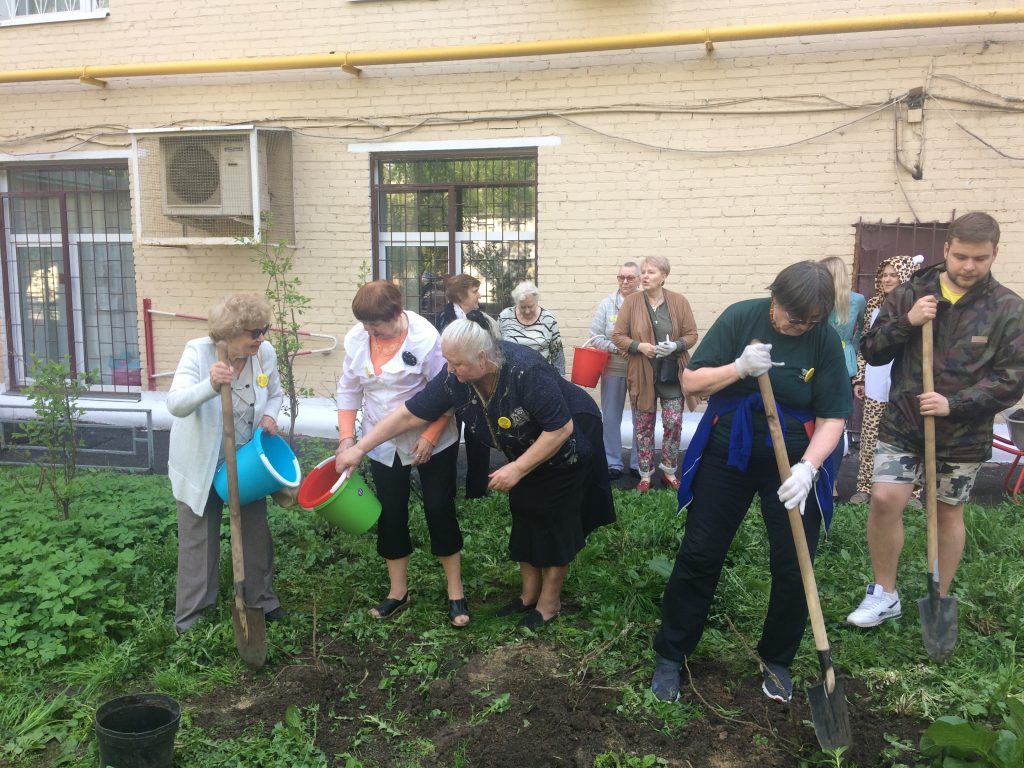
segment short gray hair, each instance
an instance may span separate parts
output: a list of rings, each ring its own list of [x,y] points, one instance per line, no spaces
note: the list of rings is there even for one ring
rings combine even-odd
[[[499,367],[503,364],[504,360],[499,340],[493,331],[488,331],[481,325],[469,319],[458,319],[446,326],[441,335],[442,345],[447,344],[456,348],[469,357],[474,357],[482,352],[488,361]]]
[[[220,300],[209,312],[209,335],[216,342],[232,339],[257,328],[262,328],[271,324],[272,309],[266,298],[260,294],[232,294]]]
[[[670,273],[671,266],[669,261],[666,257],[658,255],[650,255],[643,258],[641,262],[649,264],[658,269],[661,273],[667,277]]]
[[[528,280],[524,280],[515,286],[512,290],[510,294],[513,303],[517,305],[524,299],[530,296],[536,296],[539,302],[540,297],[539,290],[533,282]]]

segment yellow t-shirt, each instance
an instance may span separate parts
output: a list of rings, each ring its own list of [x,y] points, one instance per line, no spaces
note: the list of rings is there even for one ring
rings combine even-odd
[[[945,281],[940,279],[940,285],[942,296],[952,304],[955,304],[958,300],[964,296],[966,292],[955,292],[946,285]]]

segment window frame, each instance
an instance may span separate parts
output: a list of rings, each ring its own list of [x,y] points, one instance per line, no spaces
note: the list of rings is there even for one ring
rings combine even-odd
[[[106,0],[74,0],[79,4],[79,9],[74,11],[64,11],[5,16],[3,14],[9,7],[17,4],[17,0],[0,0],[0,27],[14,26],[100,19],[104,19],[110,16],[109,7],[105,5],[101,6]]]
[[[138,328],[143,311],[140,305],[105,311],[126,316],[133,311],[136,317],[135,324],[123,324],[117,329],[123,332],[124,356],[114,359],[112,351],[115,342],[101,339],[90,343],[89,333],[102,333],[102,313],[87,314],[90,290],[109,285],[107,278],[94,278],[90,286],[84,279],[82,246],[107,246],[128,247],[132,268],[131,285],[133,298],[138,300],[138,280],[131,225],[131,172],[123,153],[95,153],[103,156],[82,163],[65,156],[62,162],[21,162],[0,164],[0,253],[3,257],[0,267],[0,290],[5,291],[2,317],[4,346],[9,359],[7,367],[8,387],[16,391],[31,383],[24,337],[14,329],[25,327],[24,308],[19,294],[12,300],[7,292],[16,292],[19,278],[18,249],[28,247],[55,248],[61,250],[64,273],[60,279],[66,291],[63,301],[67,309],[68,354],[76,371],[83,372],[88,369],[92,358],[99,361],[97,369],[104,372],[104,379],[90,387],[91,392],[129,394],[141,391],[141,373],[139,383],[133,383],[130,361],[139,362],[143,350]],[[13,191],[12,174],[36,171],[54,171],[63,174],[94,169],[124,171],[126,185],[95,189]],[[125,206],[112,209],[120,217],[122,211],[128,211],[127,226],[112,230],[83,225],[81,208],[77,209],[75,229],[70,228],[67,197],[98,193],[123,195]],[[49,230],[36,227],[15,228],[12,207],[14,199],[56,199],[59,207],[59,226]],[[108,378],[102,360],[109,356],[112,360]],[[123,372],[117,369],[117,360],[124,360]],[[127,298],[128,292],[115,295]]]
[[[536,145],[518,145],[505,147],[457,148],[440,150],[372,151],[369,156],[371,211],[371,279],[383,279],[387,273],[386,246],[403,246],[401,239],[381,242],[381,194],[388,192],[446,191],[451,201],[457,200],[456,189],[533,187],[533,221],[532,238],[501,238],[501,242],[530,242],[533,248],[532,279],[539,283],[539,154]],[[530,181],[474,182],[442,182],[399,184],[383,184],[380,180],[380,165],[387,162],[429,161],[504,160],[508,159],[529,159],[534,161],[534,176]],[[447,274],[457,274],[464,270],[461,248],[464,241],[474,241],[474,237],[461,237],[453,217],[455,202],[450,203],[447,232],[421,232],[413,246],[444,246],[448,252]],[[505,298],[494,296],[494,300],[500,304]]]

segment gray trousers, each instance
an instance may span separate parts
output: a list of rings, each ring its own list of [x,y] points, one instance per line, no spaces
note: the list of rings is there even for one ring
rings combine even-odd
[[[184,632],[197,621],[201,612],[217,602],[219,577],[220,535],[224,504],[212,488],[202,517],[196,516],[188,505],[176,501],[178,525],[178,567],[176,593],[175,626],[178,632]],[[243,597],[246,605],[270,611],[281,605],[272,588],[273,570],[273,544],[268,524],[266,499],[262,498],[242,507],[241,516],[243,560],[245,575],[243,583]]]
[[[621,431],[621,423],[627,391],[626,377],[602,374],[600,391],[604,446],[609,469],[623,469]],[[630,458],[631,469],[638,469],[638,453],[635,432],[634,433]]]

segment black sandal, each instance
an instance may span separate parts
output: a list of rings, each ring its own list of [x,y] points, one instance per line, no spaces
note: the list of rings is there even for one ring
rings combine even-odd
[[[463,615],[470,619],[470,615],[467,602],[464,597],[459,599],[449,599],[449,617],[451,626],[461,629],[469,625],[470,620],[462,624],[456,623],[455,619]]]
[[[536,607],[536,602],[529,605],[525,605],[519,596],[505,605],[498,609],[496,616],[502,618],[529,611]]]
[[[392,618],[406,609],[409,605],[409,598],[408,593],[400,599],[387,598],[371,608],[370,614],[373,618],[382,619]],[[376,610],[376,614],[372,613]]]

